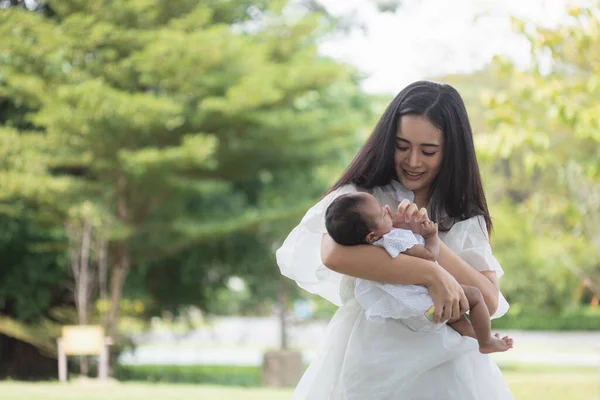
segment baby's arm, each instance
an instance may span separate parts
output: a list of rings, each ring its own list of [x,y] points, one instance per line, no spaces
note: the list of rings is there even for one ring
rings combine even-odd
[[[426,221],[422,223],[421,232],[422,235],[425,240],[425,248],[430,252],[433,257],[433,261],[437,261],[438,257],[439,257],[440,243],[438,235],[438,228],[437,224],[431,221]]]
[[[403,254],[432,261],[437,261],[439,254],[440,244],[438,236],[438,225],[429,220],[419,223],[419,227],[415,226],[404,227],[403,229],[411,230],[415,234],[420,234],[425,240],[424,246],[416,245],[404,251]]]
[[[419,245],[415,245],[412,247],[404,251],[403,254],[428,260],[432,261],[436,261],[437,258],[431,250],[427,248],[427,240],[424,247]],[[438,244],[438,253],[439,251],[439,242]]]

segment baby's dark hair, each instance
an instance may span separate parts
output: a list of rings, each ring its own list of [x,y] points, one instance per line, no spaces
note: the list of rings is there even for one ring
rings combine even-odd
[[[328,207],[325,214],[325,225],[328,233],[334,241],[342,245],[351,246],[361,244],[367,244],[366,237],[370,231],[369,224],[360,211],[360,207],[365,201],[364,197],[357,193],[352,193],[338,196]]]

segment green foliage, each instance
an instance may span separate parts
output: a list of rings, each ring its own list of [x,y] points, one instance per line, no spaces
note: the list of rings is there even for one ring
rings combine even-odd
[[[500,281],[500,288],[513,308],[531,313],[542,312],[558,312],[570,304],[572,290],[577,282],[577,278],[565,265],[566,251],[573,255],[579,253],[576,245],[567,233],[560,236],[550,237],[544,231],[540,230],[536,217],[519,211],[519,208],[509,202],[505,201],[491,209],[495,224],[492,242],[494,253],[505,271],[505,275]]]
[[[537,326],[527,323],[529,315],[558,315],[573,302],[573,293],[579,282],[579,268],[594,261],[589,256],[593,251],[584,237],[574,235],[548,216],[561,216],[563,222],[572,227],[580,217],[570,200],[564,197],[564,191],[550,171],[538,171],[533,175],[528,174],[523,164],[519,146],[509,148],[502,143],[492,140],[500,140],[498,132],[490,118],[498,118],[516,111],[488,109],[491,96],[506,94],[505,89],[515,83],[508,77],[500,73],[495,64],[469,75],[451,75],[439,79],[456,87],[464,98],[472,121],[480,164],[494,226],[492,237],[493,252],[506,272],[500,281],[500,288],[512,307],[507,320],[508,327],[515,323],[524,328]],[[519,139],[521,134],[513,130],[506,130],[514,140]],[[514,323],[514,311],[527,315]],[[493,323],[505,324],[503,318]],[[545,324],[549,329],[553,325]]]
[[[352,68],[318,54],[318,42],[335,31],[334,20],[315,4],[295,8],[286,1],[132,1],[104,2],[44,1],[36,11],[14,6],[0,13],[0,242],[3,267],[0,271],[0,312],[32,326],[47,316],[51,307],[65,304],[68,276],[66,221],[87,206],[94,210],[95,225],[108,235],[111,270],[131,264],[124,296],[144,301],[146,316],[192,303],[215,312],[234,299],[237,312],[262,312],[271,305],[281,287],[273,250],[352,156],[388,97],[369,98],[360,91],[360,75]],[[493,240],[494,252],[507,272],[500,285],[513,308],[505,321],[523,327],[572,326],[570,322],[543,325],[547,315],[565,315],[573,301],[573,293],[580,281],[588,282],[590,290],[600,293],[600,222],[598,200],[600,171],[597,90],[600,41],[599,3],[569,10],[567,23],[551,30],[514,19],[514,26],[532,43],[532,66],[522,71],[500,57],[482,72],[440,78],[458,87],[469,109],[496,228]],[[231,275],[244,278],[248,290],[235,298],[222,292]],[[317,299],[315,318],[327,318],[334,310]],[[118,290],[113,290],[115,304],[121,304]],[[296,288],[287,287],[290,296],[300,295]],[[393,2],[376,2],[385,9]]]
[[[45,315],[46,311],[54,305],[60,304],[61,298],[66,293],[62,287],[65,277],[65,265],[60,242],[64,238],[59,234],[24,217],[16,217],[0,214],[0,252],[3,262],[0,271],[0,308],[4,314],[26,322],[36,322]]]
[[[510,311],[503,317],[492,321],[492,325],[493,329],[509,329],[528,330],[551,331],[596,331],[600,330],[600,313],[598,309],[589,308],[585,309],[580,308],[562,311],[558,313],[556,312],[541,311],[533,309],[527,312]]]
[[[60,336],[60,325],[50,320],[46,319],[35,324],[27,324],[9,317],[0,316],[0,334],[16,339],[34,346],[46,355],[56,356],[55,340]]]
[[[600,3],[594,0],[585,7],[567,6],[565,23],[553,28],[541,27],[515,18],[512,25],[531,43],[531,64],[524,70],[519,70],[507,59],[498,57],[487,70],[492,73],[494,86],[486,85],[482,93],[480,111],[490,127],[477,135],[477,143],[489,177],[488,193],[501,205],[495,209],[498,236],[495,240],[495,251],[507,271],[507,278],[501,282],[509,297],[520,307],[547,312],[562,309],[579,300],[573,293],[580,282],[596,295],[600,294],[600,200],[600,168],[600,140],[597,117],[600,106],[596,92],[600,80],[599,69],[590,67],[599,63],[600,23],[599,15]]]
[[[11,222],[28,213],[43,235],[52,235],[55,251],[47,265],[61,255],[62,266],[68,262],[64,223],[87,204],[95,210],[95,227],[107,235],[112,286],[112,310],[118,309],[124,277],[129,273],[125,296],[147,300],[148,312],[190,304],[210,307],[215,295],[232,274],[245,278],[255,300],[274,296],[273,276],[278,276],[272,251],[276,243],[309,204],[321,194],[331,179],[323,171],[350,156],[370,109],[355,69],[318,54],[317,44],[335,28],[322,9],[295,7],[284,1],[158,1],[135,0],[113,2],[71,1],[43,1],[35,12],[24,7],[10,7],[0,13],[0,151],[0,212]],[[62,291],[68,278],[64,267],[53,269],[52,282],[29,299],[18,300],[39,304],[38,315],[48,303],[46,292]],[[32,245],[32,239],[14,234],[6,240]],[[30,253],[36,262],[41,253]],[[45,264],[38,263],[40,277]]]

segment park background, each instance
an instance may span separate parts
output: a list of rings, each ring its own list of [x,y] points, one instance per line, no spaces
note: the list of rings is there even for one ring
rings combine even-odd
[[[49,399],[202,398],[285,399],[291,396],[291,388],[272,388],[263,370],[263,355],[299,351],[306,363],[313,357],[335,306],[300,290],[279,274],[273,251],[347,165],[397,91],[415,79],[429,79],[452,84],[462,94],[470,115],[494,226],[491,247],[506,272],[499,284],[512,309],[493,326],[516,337],[515,349],[495,356],[517,399],[592,399],[598,397],[600,307],[600,6],[599,1],[283,0],[54,0],[42,1],[0,0],[0,379],[0,399]],[[81,377],[98,373],[95,357],[69,358],[70,383],[57,384],[57,340],[64,325],[100,324],[111,338],[111,380],[102,382]]]

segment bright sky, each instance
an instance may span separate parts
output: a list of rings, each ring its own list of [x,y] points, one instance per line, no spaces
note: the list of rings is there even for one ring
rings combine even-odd
[[[322,46],[322,52],[351,63],[369,76],[365,83],[365,89],[371,92],[397,92],[412,81],[452,73],[473,71],[482,67],[496,54],[508,55],[521,65],[528,61],[528,47],[526,42],[511,31],[509,14],[547,25],[554,25],[564,17],[564,5],[570,0],[404,0],[405,5],[394,14],[377,12],[374,3],[378,0],[319,0],[335,15],[356,12],[366,28],[366,33],[356,32],[342,39],[327,43]]]

